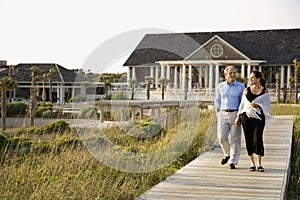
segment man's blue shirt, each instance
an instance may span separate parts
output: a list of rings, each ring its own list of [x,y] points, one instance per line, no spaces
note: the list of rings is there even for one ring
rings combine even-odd
[[[245,89],[245,85],[239,82],[235,81],[230,85],[226,81],[219,83],[216,89],[215,105],[215,109],[224,110],[237,110],[239,107],[242,97],[244,89]]]

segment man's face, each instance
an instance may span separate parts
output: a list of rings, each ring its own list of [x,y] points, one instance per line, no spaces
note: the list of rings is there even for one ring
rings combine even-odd
[[[225,73],[225,77],[228,83],[233,83],[235,81],[236,77],[236,73],[234,69],[230,69],[230,67],[227,71],[227,73]]]

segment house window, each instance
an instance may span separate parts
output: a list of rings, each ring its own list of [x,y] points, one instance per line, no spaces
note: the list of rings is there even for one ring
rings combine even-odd
[[[220,44],[215,44],[211,47],[210,52],[211,56],[215,58],[217,58],[221,56],[223,52],[223,48],[222,47]]]

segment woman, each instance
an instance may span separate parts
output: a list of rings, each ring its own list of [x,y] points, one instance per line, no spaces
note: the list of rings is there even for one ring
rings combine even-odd
[[[265,125],[265,119],[270,116],[270,108],[271,104],[270,100],[270,96],[265,86],[266,81],[262,78],[262,73],[258,71],[253,71],[250,75],[250,87],[247,87],[244,91],[241,103],[239,109],[237,117],[235,122],[237,125],[241,123],[243,128],[246,144],[247,152],[251,162],[250,171],[256,171],[256,166],[254,158],[254,154],[258,155],[257,156],[258,171],[263,172],[264,170],[261,162],[261,158],[264,154],[263,133]]]

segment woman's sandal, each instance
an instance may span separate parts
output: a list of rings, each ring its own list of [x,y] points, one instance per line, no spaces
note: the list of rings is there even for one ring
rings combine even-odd
[[[255,168],[257,167],[253,166],[251,168],[250,166],[250,171],[255,171],[257,169]]]
[[[264,172],[264,168],[261,166],[259,166],[258,169],[259,172]]]

